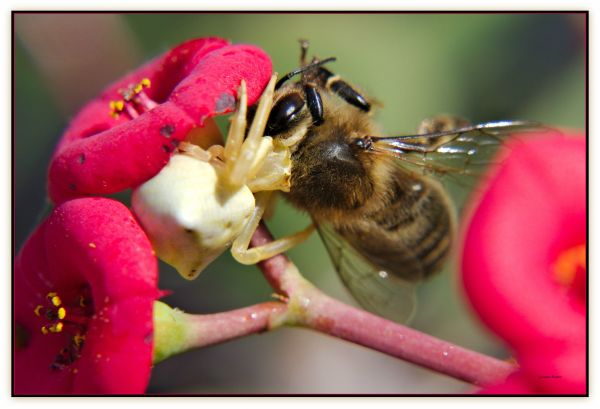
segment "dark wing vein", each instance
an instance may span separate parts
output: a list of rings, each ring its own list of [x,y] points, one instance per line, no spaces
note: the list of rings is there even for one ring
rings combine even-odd
[[[386,154],[399,158],[408,165],[413,165],[425,173],[435,173],[441,176],[452,173],[456,174],[477,176],[482,170],[490,164],[491,157],[509,136],[516,132],[538,131],[545,128],[535,122],[515,121],[497,121],[468,126],[449,131],[426,134],[391,137],[372,137],[372,152]]]
[[[534,122],[520,121],[496,121],[462,127],[454,130],[427,134],[410,135],[391,137],[376,137],[372,138],[371,152],[391,156],[399,159],[398,164],[405,171],[412,173],[432,176],[444,184],[449,191],[459,208],[464,197],[475,185],[480,176],[489,168],[497,165],[495,159],[499,149],[506,149],[505,141],[514,133],[519,132],[519,138],[524,138],[527,132],[551,131],[550,129]]]

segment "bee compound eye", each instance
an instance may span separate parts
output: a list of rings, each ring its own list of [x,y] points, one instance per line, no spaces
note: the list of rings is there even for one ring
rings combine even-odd
[[[288,130],[290,127],[298,117],[298,115],[305,104],[304,98],[298,93],[291,93],[280,99],[272,108],[266,127],[266,133],[271,136]]]

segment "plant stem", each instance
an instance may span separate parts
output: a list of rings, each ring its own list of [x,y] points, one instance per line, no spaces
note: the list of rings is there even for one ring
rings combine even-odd
[[[318,302],[308,307],[309,313],[303,324],[314,329],[370,348],[476,385],[492,385],[502,382],[515,368],[510,364],[476,352],[455,345],[418,331],[344,304],[321,293],[319,297],[314,297]]]
[[[279,255],[258,264],[265,277],[274,289],[289,299],[287,311],[274,318],[275,325],[301,325],[343,339],[350,341],[470,383],[482,386],[501,383],[516,367],[508,363],[458,346],[345,304],[326,295],[305,280],[290,261],[283,255]],[[261,223],[252,240],[252,246],[258,246],[271,241],[272,237],[265,226]]]
[[[271,329],[271,319],[284,313],[287,308],[285,304],[278,302],[267,302],[235,310],[220,313],[195,315],[186,313],[180,310],[172,308],[157,300],[154,306],[154,340],[153,363],[155,364],[173,355],[193,349],[227,341],[244,336],[265,331]]]
[[[272,317],[283,313],[286,308],[285,304],[277,302],[267,302],[247,307],[230,311],[220,313],[200,315],[187,314],[188,322],[193,330],[190,336],[190,342],[196,347],[201,347],[214,344],[233,339],[252,334],[266,331],[270,329],[270,321]]]

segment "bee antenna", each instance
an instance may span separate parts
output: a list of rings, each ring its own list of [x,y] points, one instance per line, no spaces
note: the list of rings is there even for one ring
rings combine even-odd
[[[280,88],[284,83],[295,76],[304,72],[323,65],[336,60],[336,57],[331,57],[326,59],[319,61],[314,62],[305,66],[294,70],[285,75],[280,79],[276,82],[275,88],[276,90]]]
[[[300,42],[301,52],[300,62],[302,66],[304,66],[306,62],[306,57],[309,45],[309,41],[305,39],[300,39],[299,42]]]

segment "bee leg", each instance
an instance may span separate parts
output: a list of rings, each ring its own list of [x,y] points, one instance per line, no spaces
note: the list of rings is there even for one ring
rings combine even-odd
[[[469,121],[463,118],[449,115],[438,115],[431,118],[428,118],[422,121],[417,129],[418,135],[427,134],[449,131],[466,126],[470,125]]]
[[[243,264],[254,264],[284,252],[306,240],[314,229],[312,224],[304,230],[287,237],[281,238],[274,241],[258,247],[249,248],[250,241],[269,203],[272,192],[261,192],[256,194],[256,206],[249,220],[238,237],[234,241],[231,250],[233,257],[239,262]]]
[[[315,86],[308,84],[304,85],[304,90],[306,99],[306,103],[313,119],[313,125],[317,126],[321,125],[324,121],[323,104],[321,97]]]
[[[252,172],[261,168],[260,163],[268,153],[268,148],[263,140],[264,131],[272,104],[276,75],[273,75],[261,97],[254,118],[247,136],[244,141],[246,126],[246,111],[247,99],[245,82],[242,82],[238,92],[239,108],[231,120],[231,124],[224,150],[224,154],[226,163],[224,175],[225,181],[232,186],[244,186],[252,176]],[[257,158],[257,153],[263,156]]]

